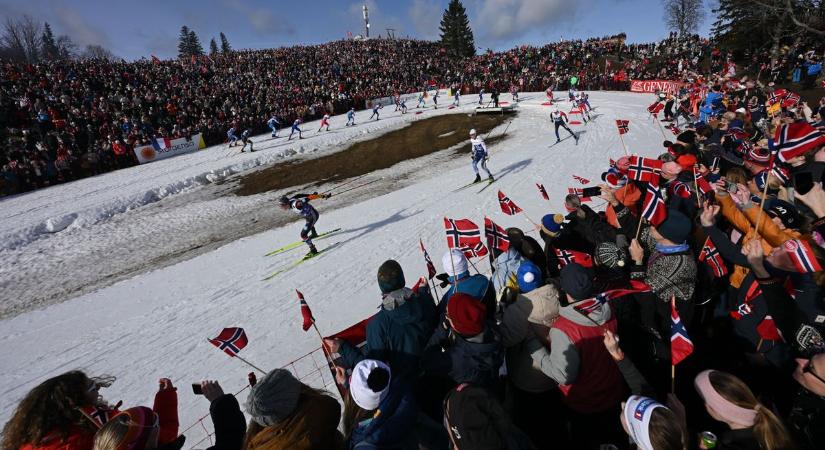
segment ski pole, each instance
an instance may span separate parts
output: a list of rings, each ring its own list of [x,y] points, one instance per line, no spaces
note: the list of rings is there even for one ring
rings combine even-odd
[[[362,174],[342,183],[339,184],[327,190],[322,192],[322,194],[325,194],[330,192],[334,190],[352,183],[364,177],[369,174]]]
[[[363,187],[381,180],[383,180],[383,176],[379,178],[363,183],[350,188],[339,192],[334,193],[334,195],[339,195],[343,193],[347,192]]]

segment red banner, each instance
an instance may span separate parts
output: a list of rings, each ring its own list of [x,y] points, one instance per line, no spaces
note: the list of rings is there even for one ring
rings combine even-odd
[[[679,89],[684,83],[675,81],[659,80],[631,80],[631,85],[630,89],[632,92],[649,93],[663,92],[672,93],[677,93]]]

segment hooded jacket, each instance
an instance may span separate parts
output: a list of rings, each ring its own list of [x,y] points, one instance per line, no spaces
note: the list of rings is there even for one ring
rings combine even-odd
[[[504,356],[501,338],[491,322],[486,324],[482,332],[474,336],[462,336],[445,326],[438,326],[429,342],[422,359],[422,365],[426,374],[441,376],[447,376],[456,383],[469,383],[481,386],[492,387],[498,378],[499,369],[503,363]]]
[[[354,367],[357,363],[366,358],[384,361],[392,368],[394,379],[417,375],[420,356],[434,329],[436,322],[436,308],[428,288],[422,286],[415,291],[407,287],[385,294],[379,311],[367,325],[366,334],[366,345],[360,350],[344,341],[339,351],[346,367]]]
[[[362,421],[353,429],[346,448],[353,449],[395,449],[402,450],[418,448],[415,437],[415,426],[417,419],[418,411],[412,391],[403,384],[394,382],[390,385],[388,393],[378,406],[378,413],[373,417]]]

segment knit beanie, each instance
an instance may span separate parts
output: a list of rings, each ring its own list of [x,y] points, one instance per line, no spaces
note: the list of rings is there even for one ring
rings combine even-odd
[[[668,209],[667,213],[667,217],[659,226],[655,227],[656,231],[665,238],[676,244],[681,244],[685,242],[691,230],[692,225],[690,219],[678,210],[674,209]]]
[[[560,214],[548,214],[543,216],[541,220],[542,224],[542,228],[545,233],[553,237],[558,236],[561,229],[561,226],[564,220],[564,216]]]
[[[463,252],[457,249],[451,249],[444,254],[442,258],[442,266],[444,271],[450,276],[455,276],[469,271],[468,261]]]
[[[520,292],[525,293],[532,291],[542,285],[542,274],[539,268],[532,261],[524,261],[519,265],[517,272],[517,280]]]
[[[149,407],[142,406],[127,409],[119,413],[109,420],[109,427],[125,428],[125,432],[116,443],[112,450],[121,450],[144,449],[147,445],[157,423],[158,417]],[[98,433],[98,437],[104,433]]]
[[[387,260],[378,269],[377,279],[381,292],[385,294],[402,288],[405,286],[405,280],[402,268],[398,262],[394,260]]]
[[[596,246],[594,254],[596,260],[599,264],[608,268],[624,267],[626,263],[626,256],[623,250],[617,245],[611,242],[602,242]]]
[[[246,410],[257,424],[264,427],[278,423],[291,415],[297,406],[299,397],[302,389],[302,384],[287,369],[274,369],[264,376],[251,389],[246,402]]]
[[[626,185],[627,181],[626,176],[621,173],[617,168],[611,168],[607,171],[602,173],[601,178],[607,185],[614,189],[617,189]]]
[[[371,411],[377,409],[381,402],[386,396],[388,392],[391,379],[391,370],[385,363],[377,360],[366,359],[359,362],[353,369],[350,380],[350,393],[353,399],[358,406],[367,411]]]
[[[449,297],[447,307],[447,316],[450,320],[452,328],[460,335],[469,336],[473,336],[482,332],[486,318],[486,307],[482,302],[467,294],[461,293],[457,293]]]
[[[591,273],[584,267],[576,263],[569,263],[562,268],[560,275],[560,283],[562,288],[569,296],[578,301],[588,299],[592,297],[594,288]]]
[[[795,206],[781,199],[773,199],[771,205],[766,211],[769,216],[779,218],[785,227],[794,229],[799,227],[801,222],[799,214]]]

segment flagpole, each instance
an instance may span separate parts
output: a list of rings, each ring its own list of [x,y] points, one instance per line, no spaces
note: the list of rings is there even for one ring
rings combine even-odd
[[[625,155],[626,156],[630,156],[629,152],[623,139],[623,134],[620,132],[619,134],[621,143],[622,143],[624,149]]]
[[[674,393],[675,395],[675,367],[677,367],[673,364],[671,364],[671,393]]]
[[[639,221],[637,228],[635,239],[638,240],[640,234],[640,230],[643,222],[644,222],[644,218],[640,216]]]
[[[764,210],[764,206],[766,199],[770,172],[767,172],[765,179],[765,185],[763,189],[762,196],[755,226],[755,234],[759,237],[759,226],[761,222],[762,216]]]
[[[313,319],[312,326],[316,332],[321,342],[321,346],[326,359],[328,363],[332,365],[333,369],[333,380],[342,398],[344,398],[344,393],[341,387],[335,379],[335,372],[339,367],[334,361],[329,353],[323,337],[316,325]]]
[[[241,357],[236,354],[235,357],[254,369],[258,370],[260,372],[265,375],[267,372],[254,365],[248,361]]]
[[[696,167],[697,169],[698,165],[694,164],[694,185],[696,190],[697,206],[697,207],[701,208],[702,206],[698,185],[698,181],[696,171]]]

